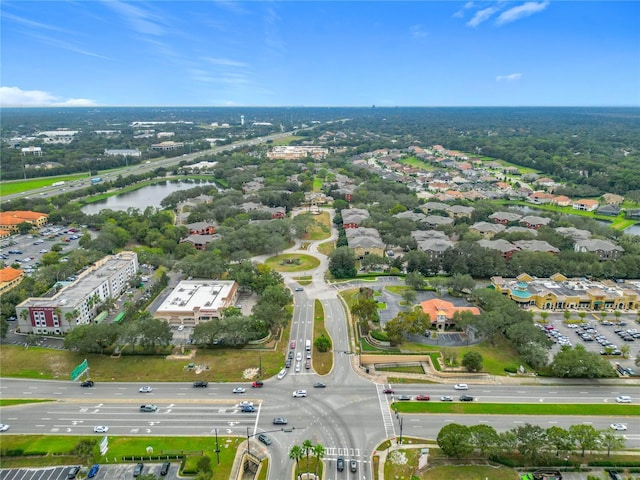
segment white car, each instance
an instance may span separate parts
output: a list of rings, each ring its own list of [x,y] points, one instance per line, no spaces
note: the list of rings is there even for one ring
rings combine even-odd
[[[242,407],[246,406],[249,407],[253,407],[254,405],[252,401],[243,401],[238,404]]]
[[[614,423],[610,425],[610,428],[617,431],[625,431],[627,430],[627,426],[624,424],[618,423]]]
[[[306,397],[307,395],[307,391],[305,390],[295,390],[292,395],[294,398],[301,397]]]
[[[153,391],[152,387],[148,386],[144,386],[139,389],[140,394],[141,393],[151,393]]]
[[[233,393],[236,394],[242,394],[246,392],[246,389],[242,387],[237,387],[233,389]]]
[[[455,390],[468,390],[468,385],[466,384],[456,384],[454,387]]]
[[[629,396],[619,396],[616,398],[616,402],[621,403],[631,403],[631,397]]]
[[[0,424],[0,432],[5,432],[10,429],[10,425],[6,424]]]
[[[284,369],[283,369],[278,373],[277,378],[280,380],[284,378],[286,376],[287,372],[286,368]]]
[[[182,324],[178,326],[177,330],[179,331],[183,331],[185,327],[184,328],[184,324],[183,326]]]
[[[97,433],[107,433],[109,429],[109,427],[107,426],[95,426],[94,428],[94,432]]]

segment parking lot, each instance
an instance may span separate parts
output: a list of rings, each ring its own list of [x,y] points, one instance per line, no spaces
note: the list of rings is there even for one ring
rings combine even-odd
[[[610,353],[610,355],[602,355],[614,365],[618,363],[624,368],[630,369],[637,374],[637,368],[634,364],[634,360],[640,352],[640,325],[635,320],[639,317],[634,313],[622,313],[617,319],[612,313],[607,315],[604,319],[597,313],[588,313],[584,319],[584,323],[572,323],[566,322],[563,313],[549,313],[546,325],[539,325],[546,331],[548,336],[554,343],[552,354],[556,353],[564,345],[574,346],[581,344],[589,351],[598,353],[603,352]],[[624,345],[629,348],[628,359],[622,355]],[[574,314],[570,322],[578,322],[582,320]]]
[[[0,480],[67,480],[67,475],[74,466],[66,466],[62,467],[31,468],[3,469],[0,470]],[[96,480],[115,480],[134,479],[133,473],[136,463],[130,464],[115,464],[107,465],[101,464],[98,472],[94,478]],[[163,463],[145,463],[142,474],[152,474],[159,478],[163,478],[169,480],[178,480],[178,462],[172,463],[167,475],[161,477],[160,472]],[[86,474],[89,470],[89,467],[83,467],[82,472],[82,478],[86,478]]]

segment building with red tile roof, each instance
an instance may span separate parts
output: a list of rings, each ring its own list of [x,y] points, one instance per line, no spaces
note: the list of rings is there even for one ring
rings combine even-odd
[[[11,267],[6,267],[0,270],[0,294],[3,294],[16,286],[21,282],[24,277],[24,271],[19,269],[15,269]]]
[[[467,307],[464,306],[460,307],[454,306],[453,303],[437,298],[422,302],[421,305],[423,312],[429,314],[431,325],[443,330],[447,327],[453,326],[455,322],[453,318],[456,312],[470,312],[474,315],[480,315],[480,311],[479,308],[471,306]]]
[[[4,230],[8,230],[12,232],[18,232],[18,225],[25,222],[31,223],[36,227],[41,227],[47,223],[48,219],[48,214],[30,211],[8,211],[4,212],[0,212],[0,229]]]

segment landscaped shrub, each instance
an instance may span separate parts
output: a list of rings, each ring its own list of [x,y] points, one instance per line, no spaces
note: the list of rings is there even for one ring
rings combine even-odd
[[[626,461],[622,462],[619,460],[615,461],[611,460],[595,460],[597,461],[592,461],[588,463],[589,466],[608,467],[614,467],[618,468],[625,467],[636,467],[640,468],[640,461]]]
[[[388,336],[383,332],[378,330],[374,330],[370,332],[370,335],[375,339],[379,341],[386,342],[390,341],[389,340]]]
[[[512,367],[505,367],[504,370],[505,372],[515,374],[517,373],[517,369]]]

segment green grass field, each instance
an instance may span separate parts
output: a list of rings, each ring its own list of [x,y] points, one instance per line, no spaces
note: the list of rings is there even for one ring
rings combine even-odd
[[[542,403],[494,403],[470,402],[440,402],[438,398],[432,398],[432,402],[393,402],[393,408],[397,408],[398,412],[403,413],[459,414],[484,414],[507,415],[566,415],[589,416],[613,415],[618,416],[640,416],[640,409],[631,405],[611,403],[601,404],[564,404]],[[453,395],[455,400],[457,395]]]
[[[78,174],[61,176],[37,178],[24,180],[4,181],[0,183],[0,195],[10,195],[27,192],[45,187],[51,186],[53,183],[61,181],[69,182],[81,179],[87,179],[91,177],[86,173]]]
[[[275,271],[288,272],[297,272],[309,270],[317,267],[320,263],[318,259],[309,255],[297,254],[282,254],[270,258],[264,263]],[[300,263],[281,263],[289,260],[300,260]]]

